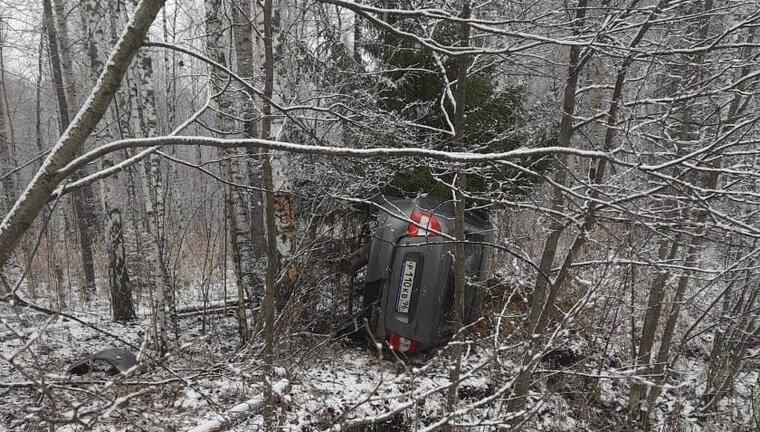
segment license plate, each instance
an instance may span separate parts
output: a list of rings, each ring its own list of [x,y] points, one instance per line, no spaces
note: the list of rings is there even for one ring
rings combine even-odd
[[[414,261],[404,261],[402,273],[400,282],[396,307],[396,312],[408,314],[411,302],[412,292],[416,270],[417,263]]]

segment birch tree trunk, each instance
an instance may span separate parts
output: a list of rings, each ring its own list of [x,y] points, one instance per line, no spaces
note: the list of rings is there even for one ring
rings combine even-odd
[[[16,174],[5,174],[10,172],[13,167],[17,166],[14,156],[13,144],[10,138],[8,120],[8,110],[5,104],[5,76],[4,69],[0,71],[0,169],[3,179],[1,184],[3,191],[0,197],[0,214],[4,215],[9,210],[11,205],[15,201],[17,192]],[[2,19],[0,19],[0,59],[2,56],[2,47],[4,43]]]
[[[72,198],[76,212],[75,216],[77,223],[80,239],[81,254],[85,278],[86,294],[95,293],[95,279],[93,263],[93,247],[96,242],[95,238],[90,234],[97,232],[96,227],[98,223],[96,209],[97,209],[95,195],[91,185],[87,184],[73,193]],[[71,56],[71,48],[65,16],[64,0],[53,0],[54,11],[56,26],[56,32],[59,42],[59,46],[62,76],[70,120],[74,117],[78,109],[78,100]],[[86,176],[88,172],[84,167],[80,172],[80,176]]]
[[[68,28],[66,22],[64,0],[53,0],[53,5],[55,16],[56,29],[59,42],[63,83],[68,103],[69,111],[69,118],[73,118],[76,114],[78,101],[76,89],[76,83],[74,78],[72,61],[70,51],[70,44],[68,34]],[[94,43],[98,42],[93,38],[88,38],[88,43]],[[102,62],[97,70],[102,70]],[[91,80],[91,84],[94,84],[94,80]]]
[[[91,235],[95,221],[95,216],[93,206],[94,200],[91,186],[85,185],[84,187],[73,192],[72,197],[79,240],[81,262],[84,274],[83,296],[87,302],[95,292],[95,278],[93,262],[93,241]],[[52,69],[53,79],[55,87],[60,119],[60,130],[62,135],[68,127],[71,119],[70,114],[73,110],[72,105],[76,103],[73,94],[67,94],[67,86],[64,80],[67,71],[71,71],[71,65],[66,66],[62,60],[64,57],[70,60],[70,55],[62,56],[60,50],[69,48],[58,45],[58,37],[51,0],[43,0],[43,12]],[[69,81],[73,81],[73,77],[69,77]]]
[[[127,270],[126,250],[124,244],[121,210],[115,203],[119,201],[115,195],[114,186],[120,183],[118,174],[101,182],[101,190],[102,200],[105,217],[105,234],[108,262],[108,277],[111,301],[112,318],[116,321],[126,321],[136,317],[132,300],[132,290]],[[88,82],[93,89],[103,68],[101,44],[106,42],[105,33],[100,23],[105,14],[101,13],[103,9],[99,2],[87,2],[83,9],[82,16],[87,36],[87,50],[90,63]],[[99,143],[112,141],[113,135],[110,126],[104,125],[96,138]],[[113,154],[103,158],[102,168],[108,168],[114,165]],[[59,21],[65,23],[63,17],[59,15]],[[56,0],[58,8],[62,1]],[[111,23],[115,24],[116,20],[111,19]],[[62,5],[59,12],[63,13]],[[109,7],[108,12],[113,12]]]
[[[278,254],[277,266],[278,271],[286,265],[284,282],[275,286],[275,299],[277,310],[282,309],[290,298],[298,278],[298,270],[293,259],[293,252],[295,231],[295,209],[292,195],[293,191],[288,172],[290,168],[287,152],[271,151],[269,155],[269,164],[271,168],[272,184],[274,195],[275,226],[277,230],[276,243]],[[270,14],[270,40],[272,56],[269,67],[267,64],[267,46],[266,35],[262,38],[264,47],[262,63],[265,70],[265,80],[269,79],[267,75],[271,72],[272,90],[267,97],[271,103],[275,97],[274,86],[276,82],[277,68],[274,59],[284,57],[283,52],[282,35],[280,31],[283,16],[293,10],[293,6],[285,2],[272,2]],[[268,136],[272,139],[289,139],[285,134],[289,127],[287,123],[279,123],[279,130],[275,131],[275,126],[274,118],[269,119],[269,132],[265,135],[262,131],[262,138]],[[264,12],[264,20],[266,20],[266,12]],[[267,23],[261,23],[265,28]],[[271,115],[271,104],[269,106]],[[271,70],[266,69],[271,66]]]
[[[465,322],[465,290],[466,286],[465,263],[465,243],[466,239],[464,225],[466,201],[464,194],[467,182],[465,172],[461,169],[457,174],[454,193],[455,205],[455,224],[454,285],[454,328],[456,332],[453,340],[452,359],[453,366],[450,370],[447,403],[449,413],[453,413],[456,409],[458,402],[458,391],[461,368],[463,344],[465,338],[462,329]],[[455,134],[454,138],[455,146],[459,148],[467,144],[463,141],[466,125],[465,113],[468,72],[471,60],[469,55],[460,55],[458,59],[458,73],[455,100],[456,104],[454,118]],[[460,25],[460,46],[463,49],[470,46],[470,26],[468,22],[471,13],[469,0],[464,0],[460,16],[464,21]],[[453,426],[449,425],[448,430],[454,430]]]
[[[143,161],[142,166],[138,173],[146,214],[144,219],[146,234],[144,238],[147,257],[147,276],[149,288],[153,294],[153,322],[154,340],[157,350],[162,354],[166,352],[168,348],[167,326],[166,319],[167,295],[168,286],[165,282],[162,259],[161,249],[159,241],[161,235],[156,221],[159,213],[156,208],[155,199],[156,192],[154,192],[152,186],[154,182],[153,176],[157,174],[158,170],[153,158],[149,157]]]
[[[237,312],[239,334],[243,343],[248,343],[250,339],[245,307],[246,289],[252,287],[254,283],[253,263],[250,233],[250,224],[240,189],[233,185],[242,183],[239,161],[232,150],[221,150],[222,162],[222,175],[225,182],[224,193],[228,231],[230,240],[238,299]],[[225,34],[220,16],[222,12],[222,3],[218,0],[205,0],[206,12],[207,47],[211,58],[223,66],[227,65],[223,39]],[[233,104],[230,96],[224,91],[225,83],[219,71],[211,70],[212,89],[216,95],[217,114],[216,121],[218,129],[221,133],[234,131],[234,122],[230,117]]]
[[[109,283],[111,292],[112,304],[112,316],[114,321],[127,321],[133,319],[136,315],[132,301],[131,286],[126,268],[126,253],[124,244],[122,216],[119,208],[113,206],[107,216],[106,237],[108,244],[109,272]]]
[[[115,47],[95,87],[82,108],[53,148],[40,169],[27,186],[22,199],[18,199],[0,224],[0,266],[4,265],[24,234],[54,191],[65,177],[58,171],[68,164],[82,148],[85,141],[105,113],[133,57],[157,14],[165,2],[161,0],[144,0],[139,5],[129,26]]]
[[[178,321],[173,284],[168,270],[165,240],[165,212],[163,187],[159,156],[153,152],[149,157],[143,160],[139,175],[143,201],[145,205],[146,216],[144,220],[146,229],[145,248],[148,256],[149,284],[153,287],[154,339],[159,352],[164,353],[168,348],[166,313],[168,307],[169,318],[175,339],[178,338]],[[151,54],[142,51],[137,53],[134,71],[136,75],[130,89],[131,127],[133,133],[149,137],[158,136],[157,124],[154,71]],[[132,5],[137,7],[136,0],[132,0]]]
[[[267,402],[264,415],[266,424],[270,424],[273,415],[271,377],[274,359],[274,321],[276,310],[276,279],[278,267],[277,229],[275,207],[275,194],[270,152],[261,151],[265,204],[265,218],[267,254],[267,265],[263,308],[264,316],[264,375],[269,378],[270,385],[267,389]],[[264,0],[262,5],[264,62],[264,97],[262,109],[262,139],[271,139],[272,101],[274,81],[273,31],[272,26],[273,5],[272,0]]]
[[[40,38],[37,65],[37,75],[35,89],[35,135],[36,149],[40,155],[43,153],[44,149],[42,134],[42,104],[41,100],[42,96],[42,85],[44,69],[45,37],[41,36]],[[39,169],[41,166],[41,162],[37,164],[35,169]]]
[[[167,126],[169,131],[173,130],[175,122],[176,112],[177,93],[176,88],[176,51],[165,50],[163,54],[165,85],[165,92],[167,116]],[[164,42],[169,43],[174,43],[176,38],[176,26],[177,12],[175,7],[172,22],[172,36],[170,40],[168,24],[167,8],[162,11],[162,25]]]
[[[243,194],[239,194],[239,205],[236,211],[236,235],[239,249],[243,284],[248,292],[252,316],[256,317],[255,311],[260,310],[261,300],[263,292],[263,284],[255,270],[255,263],[263,257],[264,234],[263,223],[263,206],[261,200],[255,199],[255,195],[248,195],[249,202],[246,206]],[[250,0],[244,0],[233,6],[233,19],[238,75],[254,85],[255,75],[253,53],[253,13]],[[258,137],[254,99],[255,95],[249,91],[242,91],[241,96],[241,116],[243,120],[243,138],[254,138]],[[262,184],[260,172],[259,156],[254,148],[247,149],[247,156],[248,182],[249,186],[261,188]]]
[[[62,238],[57,234],[66,232],[61,227],[65,224],[62,211],[57,214],[46,210],[44,217],[49,219],[45,229],[45,240],[49,246],[46,256],[46,261],[48,268],[48,280],[52,281],[53,290],[55,294],[56,306],[60,309],[65,308],[64,285],[64,271],[63,258],[68,256],[63,252],[63,247],[59,247],[59,241],[62,245]],[[35,138],[37,151],[41,156],[45,149],[42,136],[42,109],[41,104],[45,58],[49,58],[45,53],[47,32],[45,28],[40,38],[37,69],[37,78],[35,96]],[[41,161],[36,169],[42,166]],[[43,21],[43,27],[47,25]]]

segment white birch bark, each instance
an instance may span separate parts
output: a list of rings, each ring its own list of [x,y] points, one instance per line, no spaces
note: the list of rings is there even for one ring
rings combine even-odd
[[[263,211],[262,200],[255,195],[248,194],[247,202],[241,194],[239,198],[239,206],[236,213],[236,224],[241,263],[242,279],[249,296],[252,316],[256,318],[261,305],[261,299],[263,295],[263,282],[256,271],[256,264],[263,255],[264,243]],[[250,0],[244,0],[233,6],[235,49],[237,60],[237,73],[251,85],[255,83],[253,40],[254,31],[253,24],[254,18]],[[241,116],[243,120],[243,138],[258,138],[255,104],[256,95],[249,91],[240,91]],[[250,186],[262,187],[258,152],[253,148],[246,151],[247,156],[248,182]]]
[[[15,203],[0,225],[0,265],[4,264],[51,195],[64,178],[58,171],[69,163],[82,148],[85,141],[105,113],[132,59],[155,17],[163,5],[163,0],[144,0],[137,9],[129,27],[115,47],[95,87],[78,113],[51,151],[34,177],[27,186],[23,194]]]
[[[264,373],[267,377],[271,376],[274,359],[274,320],[276,312],[276,278],[278,267],[278,258],[275,204],[275,191],[273,181],[271,158],[271,153],[262,150],[261,154],[262,162],[262,174],[264,187],[265,225],[267,253],[267,267],[265,281],[265,289],[263,306],[264,320]],[[262,7],[262,20],[263,36],[261,40],[263,49],[264,87],[262,114],[262,140],[271,138],[272,104],[274,77],[273,26],[273,0],[264,0]],[[270,402],[266,404],[264,412],[264,416],[266,424],[270,423],[273,416],[273,409]]]
[[[7,175],[16,164],[13,157],[13,144],[10,139],[7,121],[7,107],[5,106],[4,87],[4,73],[0,73],[0,170],[3,174],[3,179],[0,184],[3,190],[0,199],[3,199],[0,203],[0,215],[4,215],[10,208],[16,197],[16,186],[15,175]],[[0,45],[3,45],[2,34],[2,29],[0,26]]]
[[[174,294],[166,262],[164,215],[165,215],[164,198],[159,156],[154,153],[143,161],[143,168],[140,173],[143,196],[146,206],[146,212],[147,248],[155,286],[156,336],[159,348],[163,353],[167,346],[166,310],[168,306],[172,326],[175,337],[179,335]],[[137,82],[139,82],[139,97],[132,101],[133,117],[133,131],[148,137],[157,136],[157,123],[155,93],[151,54],[140,51],[136,59]],[[141,125],[139,119],[143,120]]]
[[[278,269],[287,265],[285,282],[277,285],[275,295],[278,308],[282,308],[292,293],[292,289],[298,278],[298,269],[292,260],[294,240],[296,229],[292,184],[289,174],[290,163],[288,152],[269,151],[267,163],[271,169],[272,190],[275,194],[273,204],[275,215],[276,237],[276,245],[278,253]],[[255,45],[259,60],[265,70],[264,87],[271,80],[272,89],[268,98],[275,103],[278,95],[287,89],[277,87],[280,82],[277,71],[278,65],[274,63],[274,58],[283,58],[282,35],[280,31],[283,21],[288,22],[292,6],[285,2],[278,1],[272,3],[269,12],[271,30],[270,47],[267,47],[267,37],[261,34],[256,38]],[[288,139],[286,131],[290,128],[286,123],[276,122],[274,118],[269,118],[266,132],[262,123],[262,139]],[[257,28],[266,28],[267,4],[260,4],[262,11],[258,16]],[[267,48],[272,50],[271,64],[267,66]],[[271,114],[271,104],[265,100],[264,107],[268,106]],[[268,199],[264,197],[265,204]]]
[[[115,203],[119,202],[114,189],[120,183],[118,174],[101,182],[101,200],[105,217],[104,230],[108,261],[108,277],[111,301],[112,318],[117,321],[126,321],[136,317],[132,300],[132,291],[127,269],[127,257],[124,242],[121,210]],[[102,54],[102,46],[108,44],[103,27],[99,23],[103,21],[105,12],[111,12],[110,8],[103,8],[100,2],[89,1],[82,10],[82,19],[87,35],[87,50],[90,63],[88,80],[91,87],[97,82],[97,78],[103,67]],[[103,125],[96,138],[97,142],[109,142],[114,138],[111,128],[107,125]],[[114,165],[113,154],[103,159],[101,166],[104,170]],[[62,0],[56,0],[57,15],[63,13]],[[73,76],[71,76],[71,91],[74,91]],[[62,16],[58,15],[60,21],[65,25],[65,21]],[[71,71],[71,64],[67,68]],[[114,23],[113,19],[109,22]]]
[[[93,242],[92,233],[95,222],[94,206],[94,200],[91,186],[87,185],[72,194],[72,200],[79,241],[79,249],[84,278],[82,294],[86,302],[95,292],[95,278],[93,262]],[[60,129],[62,133],[70,124],[75,95],[67,94],[68,89],[65,83],[65,75],[71,71],[71,65],[66,65],[61,51],[69,48],[58,43],[60,36],[56,27],[53,7],[50,0],[43,0],[43,19],[45,25],[59,114],[60,122]],[[86,168],[82,167],[81,172],[86,175]],[[70,60],[70,56],[66,55],[66,59]],[[69,81],[74,81],[70,76]],[[75,177],[80,174],[75,173]]]
[[[239,335],[246,344],[250,339],[245,306],[246,297],[251,298],[248,291],[256,284],[255,278],[249,220],[241,190],[233,185],[244,183],[239,160],[231,150],[220,151],[222,158],[222,176],[226,183],[224,187],[229,237],[232,248],[232,255],[238,299],[237,311]],[[224,50],[226,33],[222,29],[222,3],[217,0],[205,0],[207,47],[212,60],[226,67],[227,61]],[[217,129],[223,133],[234,130],[234,122],[230,117],[233,105],[230,95],[223,91],[224,81],[219,71],[211,70],[212,89],[216,95],[217,116],[216,121]]]
[[[78,101],[76,89],[76,83],[74,78],[67,24],[65,14],[65,0],[53,0],[53,6],[55,18],[56,32],[58,37],[63,75],[63,82],[69,106],[69,117],[73,118],[76,114],[78,107]],[[98,71],[102,70],[102,62],[99,66]],[[98,43],[94,39],[93,43]]]

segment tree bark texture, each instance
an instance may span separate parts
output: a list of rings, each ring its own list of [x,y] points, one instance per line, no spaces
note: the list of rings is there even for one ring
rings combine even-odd
[[[298,280],[299,271],[294,260],[294,246],[296,230],[296,219],[292,185],[289,173],[290,169],[289,152],[270,151],[269,162],[271,170],[274,199],[275,222],[277,230],[278,270],[285,268],[285,277],[275,288],[275,298],[277,309],[281,310],[286,306],[292,295]],[[283,21],[291,18],[294,6],[287,2],[279,1],[272,1],[269,22],[270,34],[268,42],[266,34],[263,39],[264,53],[265,95],[270,112],[274,102],[276,89],[280,95],[285,89],[280,84],[282,80],[277,68],[283,67],[274,60],[284,58],[283,38],[286,36],[281,32]],[[287,121],[279,123],[280,127],[278,131],[274,130],[276,120],[272,117],[269,122],[269,132],[265,135],[273,139],[287,139],[286,132],[291,126]],[[271,80],[271,92],[267,92],[266,85]],[[271,50],[271,60],[267,61],[268,50]],[[273,136],[277,132],[278,137]],[[290,21],[284,24],[289,25]]]
[[[465,290],[466,286],[465,263],[465,209],[466,205],[465,192],[467,183],[465,170],[460,170],[457,174],[454,191],[455,207],[455,236],[456,242],[454,246],[454,320],[455,338],[453,339],[452,356],[453,367],[451,367],[449,375],[449,386],[447,398],[447,408],[450,413],[455,412],[458,402],[458,392],[461,370],[463,345],[465,338],[462,329],[465,322]],[[471,60],[469,55],[461,55],[458,59],[458,72],[455,99],[456,104],[454,116],[455,135],[454,139],[456,148],[466,145],[463,141],[466,125],[466,103],[468,72]],[[470,17],[471,13],[469,0],[464,0],[460,16],[464,20],[460,25],[460,38],[459,43],[461,48],[470,47],[470,26],[467,21]],[[454,430],[452,426],[448,429]]]
[[[250,232],[250,225],[244,199],[240,189],[234,185],[243,183],[239,160],[233,150],[225,149],[221,153],[222,176],[225,181],[224,196],[227,218],[227,224],[232,253],[232,258],[238,298],[237,311],[239,334],[243,343],[249,342],[250,336],[244,299],[251,297],[248,291],[255,285],[255,279]],[[205,4],[206,13],[207,46],[212,60],[226,67],[227,61],[224,50],[227,44],[222,26],[223,4],[217,0],[207,0]],[[224,133],[234,131],[234,122],[230,117],[233,105],[231,97],[225,90],[225,81],[220,70],[211,69],[212,86],[217,107],[216,125],[218,130]]]
[[[117,208],[112,208],[108,217],[107,233],[109,264],[109,283],[111,291],[112,305],[112,316],[114,321],[127,321],[136,317],[131,295],[131,286],[129,280],[128,274],[125,270],[126,264],[126,254],[124,244],[122,223],[120,210]]]
[[[132,300],[132,288],[127,268],[127,257],[123,235],[123,220],[120,208],[115,204],[119,201],[114,190],[119,181],[118,174],[101,182],[101,197],[105,218],[104,228],[108,262],[108,276],[112,314],[112,318],[116,321],[125,321],[136,317]],[[88,81],[90,86],[94,87],[103,68],[101,40],[105,44],[105,33],[101,24],[105,16],[104,9],[108,12],[116,12],[109,21],[112,26],[111,33],[115,32],[119,25],[118,8],[113,8],[114,2],[109,2],[107,9],[101,3],[89,1],[82,9],[82,20],[88,37],[87,42],[87,52],[90,64]],[[112,128],[104,122],[100,122],[102,126],[95,139],[96,144],[112,141],[113,137]],[[101,168],[108,168],[114,165],[114,155],[110,155],[102,160]],[[60,22],[64,24],[62,0],[57,0],[57,13]]]
[[[53,0],[53,6],[55,18],[56,32],[58,37],[63,83],[64,89],[67,97],[69,118],[73,118],[76,114],[78,106],[78,101],[72,63],[70,45],[70,40],[68,36],[68,28],[66,22],[64,0]],[[94,37],[99,35],[92,35],[89,40],[94,40]],[[102,63],[97,70],[102,70]]]
[[[275,202],[275,194],[271,161],[271,153],[262,150],[262,172],[264,187],[265,209],[265,220],[267,247],[267,263],[263,309],[264,315],[264,372],[265,376],[271,377],[274,359],[274,325],[275,321],[277,292],[276,283],[279,255],[277,244],[277,232]],[[273,96],[274,78],[273,30],[272,26],[273,8],[272,0],[264,0],[262,5],[264,58],[264,97],[262,111],[262,139],[271,139],[272,113],[271,101]],[[274,409],[272,405],[272,391],[269,387],[267,402],[264,413],[265,424],[271,424]]]
[[[63,60],[68,59],[70,62],[70,54],[61,55],[61,51],[69,48],[58,44],[59,36],[55,24],[54,12],[50,0],[43,0],[43,11],[51,64],[60,120],[60,130],[62,134],[69,126],[71,119],[70,114],[73,110],[72,105],[76,101],[69,99],[76,96],[67,92],[73,89],[66,85],[65,78],[66,74],[71,72],[71,64],[66,65]],[[95,291],[95,276],[93,262],[93,240],[91,235],[96,221],[94,210],[94,199],[91,186],[87,186],[73,193],[72,198],[80,246],[80,254],[84,277],[83,295],[87,300]],[[69,77],[69,81],[73,81],[73,77]],[[83,167],[82,172],[86,172]]]
[[[265,240],[265,233],[263,220],[263,199],[257,199],[257,194],[241,195],[240,207],[239,212],[245,210],[245,214],[240,214],[238,224],[244,224],[247,218],[248,223],[238,232],[237,237],[244,241],[239,242],[244,285],[249,292],[252,314],[256,310],[260,310],[261,300],[263,296],[263,283],[255,270],[255,262],[264,258]],[[233,6],[233,15],[235,46],[237,61],[237,74],[251,85],[255,84],[255,73],[253,51],[254,18],[250,0],[244,0]],[[258,137],[256,111],[254,102],[256,95],[247,89],[240,92],[241,115],[243,119],[243,137],[248,138]],[[263,188],[259,152],[250,147],[247,152],[248,185],[257,188]]]
[[[16,175],[9,172],[17,165],[14,155],[14,144],[11,140],[8,121],[8,109],[5,103],[5,76],[4,71],[0,71],[0,172],[2,172],[2,194],[0,194],[0,215],[4,215],[9,210],[11,205],[15,201],[17,192]],[[0,18],[0,59],[2,55],[2,45],[4,44],[2,20]]]
[[[52,149],[42,166],[28,185],[22,197],[15,202],[12,208],[0,224],[0,265],[4,264],[47,200],[63,179],[58,170],[68,164],[82,148],[85,141],[105,113],[134,55],[138,49],[156,15],[165,2],[161,0],[144,0],[138,7],[128,29],[115,47],[95,87],[82,108]]]
[[[156,250],[157,259],[154,263],[160,278],[157,282],[157,300],[164,308],[168,307],[169,319],[175,339],[179,337],[179,327],[176,309],[175,289],[168,266],[169,257],[166,242],[166,234],[165,219],[166,213],[163,178],[158,154],[152,153],[144,162],[144,168],[143,172],[146,177],[143,182],[144,200],[151,200],[153,213],[146,218],[150,231],[149,242],[154,243],[151,248]],[[137,68],[139,80],[139,97],[140,116],[142,123],[144,136],[150,137],[158,135],[158,124],[156,108],[155,80],[152,57],[149,52],[142,51],[137,54]]]

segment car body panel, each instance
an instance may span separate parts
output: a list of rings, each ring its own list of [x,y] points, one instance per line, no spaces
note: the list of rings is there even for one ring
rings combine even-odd
[[[440,344],[454,332],[453,312],[453,272],[454,242],[445,235],[451,236],[454,229],[454,209],[451,203],[441,203],[432,199],[420,198],[413,200],[382,197],[378,204],[380,208],[377,217],[378,227],[370,248],[367,270],[367,290],[365,294],[365,304],[374,303],[377,308],[373,331],[377,341],[387,341],[390,333],[419,342],[421,350]],[[465,298],[468,322],[474,318],[478,295],[476,281],[484,279],[487,266],[487,255],[482,244],[490,236],[491,228],[485,219],[469,214],[465,221],[465,233],[472,242],[466,245],[468,283]],[[412,215],[416,211],[429,213],[439,221],[441,234],[413,237],[408,234]],[[413,270],[414,279],[409,287],[409,276]]]

